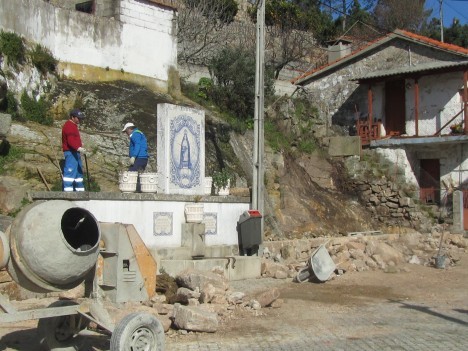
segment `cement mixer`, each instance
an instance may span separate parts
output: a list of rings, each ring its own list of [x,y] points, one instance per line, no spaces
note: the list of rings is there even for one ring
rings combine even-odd
[[[164,350],[164,330],[156,316],[150,313],[130,313],[117,321],[111,309],[104,307],[117,303],[121,306],[127,302],[143,302],[151,299],[156,289],[156,262],[132,225],[127,224],[98,222],[91,212],[76,206],[72,201],[54,200],[33,203],[22,210],[5,233],[0,232],[0,268],[6,268],[11,277],[22,287],[34,292],[57,292],[66,291],[84,284],[86,297],[78,301],[68,300],[58,300],[47,308],[19,312],[9,300],[0,295],[0,306],[5,313],[0,313],[0,322],[15,322],[39,318],[38,333],[41,345],[47,350],[60,351],[80,350],[86,340],[80,332],[88,328],[90,321],[97,325],[93,330],[111,336],[110,351]]]

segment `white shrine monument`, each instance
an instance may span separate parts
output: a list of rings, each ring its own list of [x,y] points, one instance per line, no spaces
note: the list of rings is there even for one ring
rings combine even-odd
[[[31,194],[34,200],[43,200],[66,199],[91,212],[99,222],[124,223],[133,225],[158,263],[168,274],[175,275],[187,268],[210,270],[214,267],[224,267],[226,278],[233,280],[260,277],[260,257],[238,256],[238,240],[237,223],[241,215],[250,208],[250,198],[234,196],[218,196],[204,195],[205,163],[205,111],[165,103],[157,105],[157,193],[49,192],[39,192]],[[201,223],[189,223],[185,214],[186,207],[191,204],[203,205],[203,213]],[[146,125],[143,129],[152,128]]]
[[[205,165],[205,116],[203,111],[181,106],[169,104],[158,104],[157,111],[157,157],[158,179],[159,188],[162,193],[169,194],[203,195],[204,191]]]

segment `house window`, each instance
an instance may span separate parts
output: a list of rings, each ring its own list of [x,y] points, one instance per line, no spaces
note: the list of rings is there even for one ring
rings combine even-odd
[[[87,1],[79,3],[78,2],[75,6],[76,11],[83,12],[91,14],[94,12],[94,0],[90,0],[92,1]]]

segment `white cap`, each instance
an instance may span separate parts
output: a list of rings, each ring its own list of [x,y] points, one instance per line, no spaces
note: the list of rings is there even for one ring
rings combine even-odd
[[[124,132],[128,129],[126,128],[134,127],[136,126],[132,123],[130,122],[128,123],[126,123],[123,128],[122,131],[123,132]]]

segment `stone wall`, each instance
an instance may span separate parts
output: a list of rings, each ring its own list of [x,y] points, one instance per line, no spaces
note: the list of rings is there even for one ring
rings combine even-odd
[[[349,157],[345,159],[344,163],[348,177],[344,180],[342,186],[348,193],[356,195],[356,199],[368,209],[374,219],[381,223],[383,227],[406,228],[412,228],[424,232],[429,232],[436,217],[441,216],[440,209],[436,206],[432,209],[421,207],[419,200],[419,187],[417,183],[409,181],[406,173],[410,171],[411,164],[407,163],[406,157],[400,159],[399,163],[392,159],[386,159],[378,153],[369,151],[358,157]],[[446,211],[442,213],[445,221],[450,221],[451,215],[450,211]],[[446,207],[452,208],[449,202]]]
[[[379,180],[359,180],[354,182],[354,189],[359,195],[360,200],[373,214],[379,221],[387,225],[407,227],[415,227],[419,229],[422,221],[424,217],[417,207],[413,199],[400,190],[396,184],[383,177]]]

